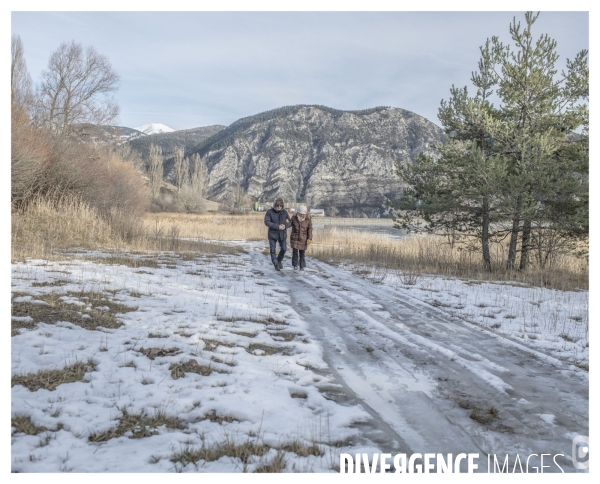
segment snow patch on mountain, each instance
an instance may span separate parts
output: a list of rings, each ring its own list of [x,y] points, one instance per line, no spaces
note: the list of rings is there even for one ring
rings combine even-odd
[[[146,124],[139,127],[134,128],[135,130],[140,131],[148,135],[153,134],[162,133],[166,133],[175,131],[175,130],[163,124],[157,123],[149,123],[151,124]]]

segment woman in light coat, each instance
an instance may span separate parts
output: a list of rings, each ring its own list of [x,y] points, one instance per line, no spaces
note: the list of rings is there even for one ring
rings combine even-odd
[[[292,264],[295,270],[299,267],[302,271],[306,267],[305,256],[305,252],[312,239],[312,222],[307,213],[307,207],[302,204],[292,219],[292,229],[290,238],[290,242],[293,250],[292,260]]]

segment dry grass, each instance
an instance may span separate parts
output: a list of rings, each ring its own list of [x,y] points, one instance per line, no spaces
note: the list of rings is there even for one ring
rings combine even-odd
[[[316,443],[307,444],[297,439],[291,443],[283,445],[281,448],[287,452],[292,452],[296,454],[301,457],[315,456],[318,457],[323,455],[323,452]]]
[[[455,244],[452,249],[443,236],[410,236],[400,239],[343,227],[346,219],[314,219],[315,226],[313,242],[307,252],[309,256],[331,263],[346,262],[365,267],[365,274],[370,273],[374,282],[382,282],[389,270],[396,270],[405,285],[414,285],[426,274],[431,274],[481,280],[502,280],[564,290],[589,288],[589,269],[587,260],[570,254],[557,255],[552,267],[541,269],[534,266],[523,272],[510,271],[506,269],[506,244],[491,243],[493,273],[484,273],[479,253],[468,250],[466,245]],[[181,237],[218,240],[266,240],[267,230],[263,222],[264,213],[237,215],[206,214],[200,215],[158,213],[147,215],[143,223],[147,231],[166,231],[170,227],[176,227]],[[373,267],[381,269],[373,275]]]
[[[311,244],[308,252],[311,256],[330,263],[339,263],[346,262],[369,267],[368,271],[372,273],[372,267],[401,271],[400,275],[405,277],[407,284],[415,284],[423,273],[479,280],[499,280],[512,281],[534,286],[547,287],[564,290],[588,288],[589,269],[587,260],[568,254],[558,255],[552,267],[543,269],[534,267],[522,272],[510,271],[506,269],[506,248],[504,244],[496,243],[491,246],[493,273],[487,273],[483,271],[480,255],[457,244],[452,249],[443,237],[431,236],[408,236],[397,240],[383,235],[376,235],[334,227],[325,229],[319,234],[314,235],[315,243]],[[386,276],[384,271],[379,276]]]
[[[289,324],[285,321],[280,319],[276,319],[271,316],[259,318],[257,317],[247,317],[227,316],[225,317],[218,315],[216,319],[219,321],[228,322],[232,322],[245,321],[262,324],[268,328],[274,326],[284,326]]]
[[[238,442],[226,434],[222,441],[210,446],[204,440],[200,448],[186,446],[171,456],[170,461],[182,467],[191,463],[196,466],[200,461],[208,462],[215,461],[223,457],[238,459],[243,463],[243,471],[246,472],[253,457],[260,459],[254,473],[275,473],[282,472],[285,467],[285,452],[292,452],[302,457],[314,456],[318,457],[324,455],[316,443],[307,444],[298,440],[288,443],[275,446],[269,446],[259,440],[254,441],[248,440]],[[275,455],[268,461],[263,461],[263,456],[272,450],[276,450]]]
[[[268,356],[276,354],[287,354],[287,351],[284,349],[277,348],[259,343],[252,343],[246,348],[245,348],[248,353],[254,355],[264,356]]]
[[[30,330],[35,328],[38,323],[34,320],[20,321],[11,319],[11,337],[15,336],[19,334],[21,329]],[[14,312],[14,305],[13,310]]]
[[[131,258],[128,252],[155,253],[163,251],[174,251],[180,253],[183,260],[191,260],[199,254],[238,254],[242,248],[212,242],[206,239],[227,239],[227,237],[218,237],[210,233],[218,226],[216,222],[207,228],[208,232],[196,232],[198,240],[188,240],[188,233],[197,225],[189,226],[183,220],[167,218],[162,214],[149,214],[147,217],[164,216],[157,224],[147,220],[126,220],[121,217],[102,217],[99,212],[76,197],[66,197],[57,201],[45,198],[37,198],[20,210],[13,211],[11,219],[11,257],[13,261],[34,258],[53,260],[74,255],[68,251],[75,248],[80,249],[101,250],[115,255],[107,257],[96,257],[98,261],[110,264],[123,264],[135,267],[147,266],[158,267],[155,261],[150,258]],[[240,227],[233,216],[231,223],[232,228]]]
[[[42,198],[36,198],[25,210],[13,212],[11,220],[12,235],[11,254],[13,260],[22,260],[29,257],[50,259],[57,250],[64,250],[75,247],[86,247],[95,248],[103,246],[110,247],[117,247],[123,243],[115,236],[108,222],[101,218],[98,212],[81,201],[74,198],[70,199],[65,199],[58,203]]]
[[[173,379],[178,379],[184,377],[186,373],[195,373],[199,374],[203,376],[209,376],[213,372],[224,373],[223,371],[213,367],[209,365],[201,365],[194,359],[187,360],[189,361],[178,363],[174,363],[170,365],[169,370],[171,371],[171,375]]]
[[[269,334],[271,335],[271,337],[276,341],[283,341],[288,342],[292,341],[295,337],[300,335],[295,333],[283,332],[273,332]]]
[[[169,349],[161,348],[147,348],[141,347],[139,352],[143,354],[150,359],[153,360],[158,357],[173,356],[182,352],[177,348],[167,348]]]
[[[206,351],[212,351],[218,347],[219,346],[223,346],[231,348],[237,346],[233,343],[220,341],[218,340],[206,338],[200,338],[204,343],[205,345],[203,349]]]
[[[115,438],[123,436],[129,433],[128,437],[134,439],[148,437],[158,433],[157,429],[163,425],[168,428],[179,429],[185,428],[185,424],[175,417],[170,417],[164,412],[159,410],[152,416],[143,411],[136,414],[131,414],[123,407],[122,414],[119,420],[119,424],[108,431],[96,433],[91,433],[87,439],[91,442],[103,442]]]
[[[131,258],[126,251],[150,252],[175,251],[179,260],[195,260],[199,253],[214,254],[237,254],[241,248],[216,242],[231,240],[266,240],[267,230],[263,222],[264,213],[254,213],[239,215],[212,214],[148,213],[126,240],[94,211],[81,202],[67,201],[57,205],[39,199],[26,210],[12,213],[12,259],[19,260],[29,257],[52,259],[58,251],[76,247],[107,250],[117,254],[112,258],[103,259],[105,263],[135,264],[156,267],[157,262],[147,258]],[[493,273],[484,272],[479,253],[457,243],[452,249],[444,237],[430,236],[410,236],[399,239],[335,225],[335,219],[326,219],[327,223],[320,224],[316,218],[313,240],[307,255],[330,263],[348,262],[370,271],[373,282],[383,282],[388,270],[397,271],[407,286],[416,284],[423,274],[431,274],[480,280],[502,280],[564,290],[589,288],[589,268],[587,259],[568,254],[558,254],[550,267],[542,268],[534,266],[523,272],[506,270],[506,243],[491,243]]]
[[[495,415],[489,414],[491,413],[486,412],[483,414],[479,413],[479,409],[473,409],[469,417],[474,420],[481,424],[486,425],[490,424],[493,420]]]
[[[261,464],[254,472],[257,473],[280,473],[284,471],[285,465],[285,452],[279,450],[270,462]]]
[[[159,268],[161,267],[155,257],[133,257],[127,253],[118,253],[106,256],[94,255],[94,262],[101,264],[112,265],[122,265],[133,268],[147,267],[152,268]]]
[[[224,422],[229,423],[235,422],[239,422],[239,420],[231,416],[225,415],[218,415],[216,411],[214,410],[205,415],[201,420],[207,420],[221,424]]]
[[[148,338],[168,338],[168,335],[156,333],[149,333],[148,336]]]
[[[170,461],[185,466],[191,463],[195,465],[197,462],[202,461],[208,462],[215,461],[225,456],[239,459],[246,465],[252,456],[256,456],[261,457],[272,449],[264,443],[258,443],[247,441],[240,443],[234,441],[232,437],[226,436],[224,440],[213,446],[208,447],[204,441],[200,448],[195,448],[187,446],[172,455]]]
[[[60,384],[84,381],[85,374],[95,370],[95,364],[90,359],[86,362],[81,362],[77,361],[73,364],[61,369],[47,370],[42,370],[36,373],[16,375],[11,378],[11,387],[17,385],[22,385],[31,391],[36,391],[39,389],[55,390]]]
[[[52,281],[38,282],[34,282],[30,285],[33,287],[58,287],[63,286],[69,283],[69,281],[67,280],[56,280]]]
[[[137,309],[108,299],[104,293],[94,292],[69,292],[64,294],[52,293],[45,295],[34,296],[38,300],[43,301],[47,304],[40,304],[32,301],[12,302],[12,315],[20,317],[30,317],[32,322],[11,321],[11,336],[19,334],[19,328],[32,329],[39,321],[50,325],[62,321],[66,321],[84,328],[95,330],[100,327],[111,328],[119,328],[122,324],[117,318],[117,314],[133,311]],[[90,306],[82,310],[83,306],[76,305],[70,302],[65,302],[62,298],[66,296],[73,298]]]
[[[28,435],[36,435],[42,432],[48,430],[44,427],[36,426],[31,420],[30,416],[19,414],[17,414],[11,418],[11,427],[15,427],[15,432],[20,433],[24,433]]]
[[[175,226],[178,230],[179,236],[183,238],[190,238],[220,240],[265,240],[268,228],[263,224],[264,213],[251,213],[242,215],[206,214],[199,215],[175,213],[148,213],[143,221],[146,233],[168,233]]]

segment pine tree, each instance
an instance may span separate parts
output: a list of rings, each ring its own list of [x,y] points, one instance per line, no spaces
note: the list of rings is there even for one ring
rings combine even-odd
[[[427,224],[423,227],[426,231],[437,232],[442,231],[450,235],[452,242],[456,235],[477,237],[480,242],[484,271],[492,271],[489,245],[490,239],[490,227],[497,212],[500,186],[506,172],[506,163],[490,134],[490,128],[498,123],[498,113],[489,101],[495,77],[491,68],[490,42],[480,49],[482,53],[478,72],[472,73],[471,81],[477,89],[475,97],[469,97],[466,87],[461,89],[452,86],[450,100],[441,102],[439,117],[450,142],[439,147],[440,155],[438,159],[422,156],[417,159],[414,165],[397,165],[397,173],[408,186],[396,208],[407,210],[399,226],[415,229],[418,225],[415,218],[422,218]]]
[[[466,87],[461,89],[452,86],[450,99],[441,103],[439,117],[450,141],[439,148],[439,158],[420,157],[414,165],[397,166],[397,173],[408,186],[396,207],[407,212],[398,220],[400,227],[479,237],[484,270],[492,270],[489,248],[489,238],[509,235],[508,268],[516,268],[519,234],[521,238],[520,270],[527,269],[531,253],[535,248],[539,264],[543,266],[557,246],[565,247],[587,234],[588,198],[588,80],[587,51],[581,51],[573,61],[567,60],[566,70],[557,75],[556,42],[544,34],[533,43],[531,29],[538,16],[530,12],[525,15],[525,29],[514,18],[509,30],[516,49],[504,45],[494,36],[480,50],[479,70],[470,77],[477,93],[470,98]],[[500,101],[496,108],[489,100],[494,94]]]
[[[516,49],[503,45],[495,36],[491,41],[492,70],[496,77],[497,93],[501,101],[501,123],[495,126],[491,133],[496,142],[510,161],[506,187],[508,214],[512,220],[508,257],[508,268],[516,267],[518,237],[521,232],[521,255],[519,268],[524,269],[528,266],[532,247],[532,223],[547,211],[547,207],[553,200],[565,197],[566,180],[557,173],[568,174],[571,156],[564,156],[569,150],[564,147],[570,144],[573,133],[585,125],[587,117],[588,75],[587,50],[580,51],[573,61],[567,60],[567,68],[557,76],[556,64],[559,57],[556,51],[556,41],[544,34],[533,42],[532,27],[539,15],[528,12],[525,16],[525,28],[514,18],[509,30]]]

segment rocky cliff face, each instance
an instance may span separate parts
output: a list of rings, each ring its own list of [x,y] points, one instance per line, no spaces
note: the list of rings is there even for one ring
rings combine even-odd
[[[394,162],[410,163],[421,152],[434,154],[434,144],[445,139],[440,128],[419,115],[397,108],[378,108],[362,111],[340,111],[320,106],[293,106],[278,109],[240,120],[208,139],[186,154],[199,152],[209,167],[209,198],[225,203],[234,199],[238,184],[246,190],[249,197],[269,205],[276,195],[283,196],[288,206],[303,201],[313,208],[324,208],[327,215],[378,217],[382,212],[386,198],[395,198],[401,190],[401,184],[395,174]]]

